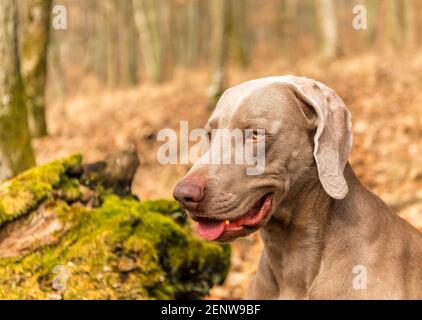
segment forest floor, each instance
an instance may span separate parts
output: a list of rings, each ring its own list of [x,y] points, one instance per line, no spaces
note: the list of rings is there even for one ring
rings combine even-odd
[[[354,142],[350,158],[351,164],[365,186],[385,200],[401,216],[422,230],[422,54],[396,59],[377,59],[373,54],[341,59],[329,65],[308,62],[292,65],[284,61],[262,62],[254,64],[245,71],[232,66],[229,71],[229,86],[246,80],[271,75],[294,74],[314,78],[332,87],[343,99],[353,115]],[[82,152],[86,161],[97,161],[117,149],[125,148],[130,142],[136,145],[141,162],[132,187],[134,193],[143,198],[171,197],[174,185],[190,168],[186,165],[160,165],[155,158],[158,145],[156,138],[157,132],[164,128],[174,128],[178,133],[180,120],[189,120],[189,130],[202,127],[210,113],[207,107],[206,89],[208,81],[207,71],[203,70],[189,71],[176,71],[172,80],[160,86],[142,84],[136,88],[105,91],[90,85],[89,77],[79,82],[80,92],[66,99],[49,103],[48,116],[50,136],[33,141],[38,162],[42,163],[75,152]],[[246,287],[255,271],[262,245],[257,234],[234,241],[231,273],[223,286],[214,288],[209,298],[224,299],[236,299],[244,297]]]

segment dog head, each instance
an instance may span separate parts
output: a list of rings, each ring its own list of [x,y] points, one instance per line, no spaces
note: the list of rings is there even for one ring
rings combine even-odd
[[[311,79],[291,76],[263,78],[246,82],[229,89],[224,93],[205,127],[210,137],[210,147],[207,156],[223,153],[222,161],[198,161],[174,189],[174,196],[189,213],[192,219],[198,222],[198,233],[209,240],[227,241],[250,234],[264,225],[292,188],[313,178],[319,181],[328,195],[336,199],[344,198],[348,189],[343,173],[352,143],[351,116],[343,102],[334,91],[323,84]],[[250,146],[255,161],[262,160],[260,170],[247,174],[257,168],[257,164],[246,161],[235,161],[233,155],[240,151],[247,152],[246,144]],[[226,147],[222,147],[222,137],[230,135]],[[236,131],[243,133],[243,137],[231,134]],[[263,155],[264,159],[257,158]]]

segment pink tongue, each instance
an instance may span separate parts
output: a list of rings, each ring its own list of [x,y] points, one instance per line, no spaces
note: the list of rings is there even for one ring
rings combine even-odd
[[[202,222],[202,221],[198,223],[198,228],[197,230],[199,235],[204,238],[208,240],[214,240],[218,238],[224,232],[225,226],[224,221],[214,222]]]

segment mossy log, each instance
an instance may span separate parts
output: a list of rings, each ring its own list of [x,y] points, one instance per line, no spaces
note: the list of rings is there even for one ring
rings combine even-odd
[[[197,299],[203,297],[213,285],[221,283],[226,277],[229,267],[230,247],[200,240],[191,235],[190,227],[177,203],[169,200],[141,201],[132,196],[121,197],[100,185],[88,188],[84,185],[81,172],[75,177],[75,167],[80,167],[81,157],[77,155],[33,168],[0,185],[0,299]]]

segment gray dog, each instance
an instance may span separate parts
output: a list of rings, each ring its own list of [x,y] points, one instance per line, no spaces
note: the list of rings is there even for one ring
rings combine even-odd
[[[244,139],[252,139],[254,143],[265,138],[265,171],[259,175],[246,175],[245,170],[248,165],[196,163],[175,188],[174,196],[189,213],[192,219],[198,222],[199,234],[210,240],[227,241],[249,234],[259,229],[264,243],[264,248],[257,273],[249,289],[248,298],[253,299],[422,299],[422,234],[391,211],[383,201],[362,186],[348,162],[352,141],[351,116],[344,103],[333,90],[321,83],[307,78],[285,76],[265,78],[249,81],[229,89],[222,96],[206,126],[207,131],[216,128],[265,129],[265,135],[254,134]]]

